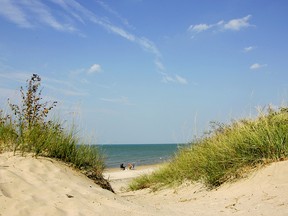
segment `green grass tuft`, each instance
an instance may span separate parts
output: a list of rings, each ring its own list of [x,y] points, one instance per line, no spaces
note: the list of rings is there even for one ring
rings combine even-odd
[[[30,80],[27,80],[26,91],[22,86],[20,90],[22,100],[20,105],[9,103],[13,115],[4,115],[0,109],[0,152],[9,151],[19,152],[23,155],[26,153],[32,153],[36,156],[43,156],[58,159],[82,171],[87,176],[92,179],[98,184],[104,188],[114,192],[108,181],[104,179],[102,174],[105,167],[104,164],[104,159],[96,146],[90,146],[82,144],[73,129],[69,131],[63,129],[61,124],[57,121],[45,121],[50,110],[55,107],[57,102],[52,102],[52,105],[48,106],[48,102],[41,103],[41,90],[39,90],[41,79],[37,74],[33,74]]]
[[[217,124],[213,124],[214,128],[212,132],[204,138],[195,141],[187,147],[180,149],[176,155],[168,165],[150,175],[137,178],[130,184],[130,189],[133,190],[148,188],[156,189],[167,186],[178,185],[186,181],[196,182],[194,181],[202,182],[209,188],[216,187],[227,181],[241,177],[250,170],[260,165],[276,161],[288,159],[288,108],[281,108],[275,111],[269,107],[266,114],[260,113],[255,120],[245,119],[233,122],[229,125]]]

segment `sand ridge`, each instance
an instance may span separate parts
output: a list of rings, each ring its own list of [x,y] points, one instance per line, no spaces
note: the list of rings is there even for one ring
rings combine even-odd
[[[29,215],[108,215],[129,215],[129,211],[140,215],[148,215],[142,214],[143,210],[141,207],[132,204],[119,196],[101,188],[93,183],[90,179],[60,162],[46,158],[34,158],[30,156],[24,157],[18,156],[14,156],[10,153],[0,154],[0,216],[17,215],[22,216]]]
[[[274,163],[252,174],[248,178],[232,183],[228,183],[215,190],[209,191],[201,184],[184,184],[180,187],[153,192],[147,189],[134,192],[127,192],[123,190],[134,177],[146,173],[153,172],[157,167],[148,167],[142,168],[138,167],[134,170],[106,170],[104,176],[110,179],[112,187],[116,188],[117,195],[102,189],[85,176],[60,162],[51,159],[15,156],[10,153],[0,154],[0,216],[17,215],[21,216],[36,215],[116,215],[158,215],[162,216],[189,215],[270,215],[288,215],[288,161]]]

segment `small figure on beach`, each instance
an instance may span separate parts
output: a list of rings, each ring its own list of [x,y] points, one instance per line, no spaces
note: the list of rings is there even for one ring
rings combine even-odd
[[[120,169],[125,170],[126,167],[125,167],[123,163],[120,164]]]
[[[128,169],[130,169],[130,170],[135,168],[135,164],[133,163],[128,163]]]

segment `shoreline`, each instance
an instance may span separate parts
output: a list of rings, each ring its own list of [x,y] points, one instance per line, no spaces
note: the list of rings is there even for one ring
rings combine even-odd
[[[104,178],[108,180],[116,194],[122,193],[127,191],[127,187],[129,184],[133,179],[145,174],[150,174],[164,165],[166,163],[161,163],[163,164],[158,164],[148,165],[138,166],[133,169],[129,169],[121,170],[119,166],[119,168],[113,168],[105,169],[103,173]]]
[[[108,169],[108,167],[104,169],[103,173],[110,172],[125,171],[143,170],[144,169],[157,168],[162,166],[166,164],[168,162],[163,162],[163,163],[147,164],[135,166],[135,168],[133,169],[129,169],[121,170],[119,165],[119,167],[109,167]]]

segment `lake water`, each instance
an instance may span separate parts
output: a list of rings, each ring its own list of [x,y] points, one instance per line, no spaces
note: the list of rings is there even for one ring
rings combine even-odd
[[[133,163],[137,166],[141,165],[145,165],[161,163],[167,161],[174,156],[178,149],[184,145],[176,144],[111,144],[107,145],[97,145],[106,158],[105,163],[108,168],[119,167],[121,163],[127,164],[128,163]]]

